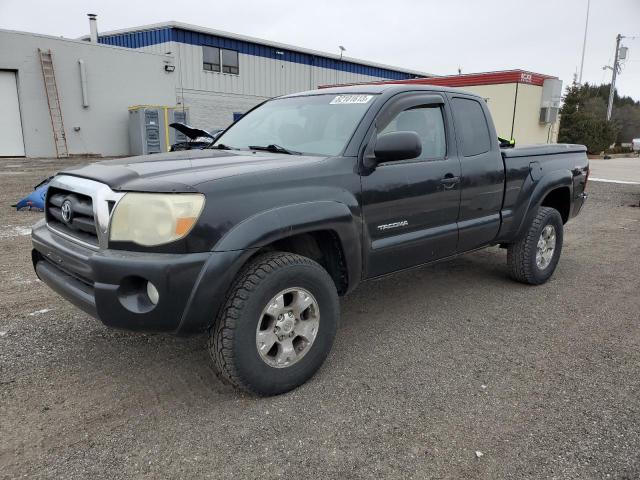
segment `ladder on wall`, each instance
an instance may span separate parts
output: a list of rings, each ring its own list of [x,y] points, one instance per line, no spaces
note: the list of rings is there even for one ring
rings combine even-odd
[[[48,103],[54,137],[54,141],[58,158],[65,158],[69,156],[62,114],[56,81],[51,50],[38,49],[43,75],[45,91]]]

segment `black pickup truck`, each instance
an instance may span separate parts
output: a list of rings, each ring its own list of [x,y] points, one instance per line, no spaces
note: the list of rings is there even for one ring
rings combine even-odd
[[[32,259],[38,277],[65,298],[110,327],[184,334],[207,331],[214,368],[222,379],[258,395],[283,393],[307,381],[326,359],[332,345],[340,316],[338,298],[352,291],[360,282],[496,244],[507,249],[508,272],[515,280],[534,285],[547,281],[557,266],[563,242],[563,225],[581,210],[590,168],[583,145],[546,145],[501,149],[484,99],[461,91],[427,86],[369,85],[316,90],[272,99],[255,108],[226,130],[208,150],[169,153],[100,162],[63,171],[51,181],[46,200],[45,219],[34,227]]]

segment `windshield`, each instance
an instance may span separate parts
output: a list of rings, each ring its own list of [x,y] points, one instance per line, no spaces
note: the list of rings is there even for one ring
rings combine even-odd
[[[322,94],[306,96],[283,98],[271,100],[247,114],[216,140],[215,146],[235,148],[271,147],[306,154],[329,156],[337,155],[343,150],[365,112],[373,102],[373,95],[355,94]]]

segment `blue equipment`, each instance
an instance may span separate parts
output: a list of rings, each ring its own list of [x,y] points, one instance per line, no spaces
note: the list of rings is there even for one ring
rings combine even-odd
[[[44,211],[45,201],[46,195],[48,188],[48,184],[52,177],[50,177],[34,187],[34,191],[18,202],[15,206],[17,210],[35,210]]]

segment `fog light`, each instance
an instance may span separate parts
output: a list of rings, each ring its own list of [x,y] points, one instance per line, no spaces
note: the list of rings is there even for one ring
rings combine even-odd
[[[158,305],[157,304],[159,300],[159,293],[157,289],[151,282],[147,282],[147,288],[146,288],[149,299],[154,305]]]

